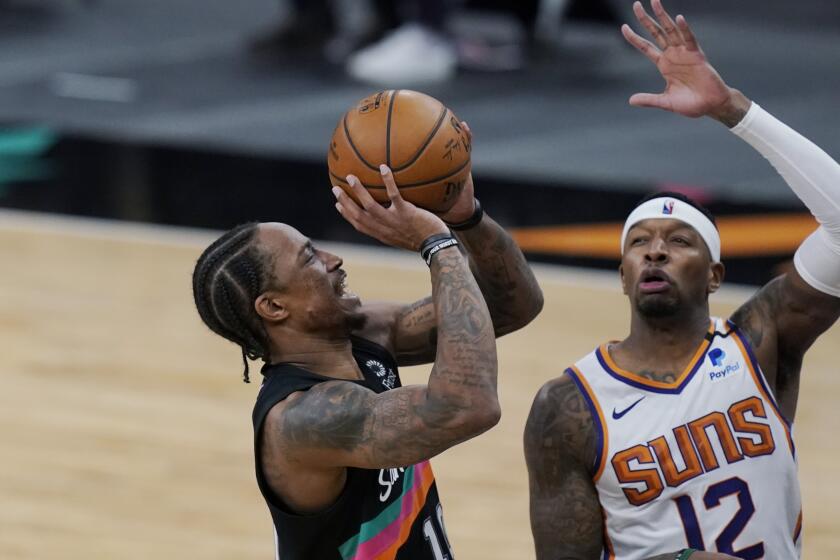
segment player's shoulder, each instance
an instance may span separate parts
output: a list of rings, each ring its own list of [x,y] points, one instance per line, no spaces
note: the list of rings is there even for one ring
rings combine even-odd
[[[559,435],[576,431],[591,424],[591,416],[583,395],[578,387],[569,374],[565,373],[544,383],[537,393],[533,402],[529,419],[530,424],[546,433],[553,432]]]
[[[570,375],[566,371],[563,374],[544,383],[538,391],[534,399],[532,407],[534,409],[549,411],[553,411],[558,414],[564,414],[570,411],[574,411],[578,409],[578,401],[585,404],[584,398],[576,384]]]
[[[572,457],[587,465],[594,450],[595,428],[591,414],[584,397],[577,385],[569,374],[565,373],[544,383],[535,396],[526,426],[525,435],[525,445],[533,449],[549,449],[564,456]]]
[[[266,416],[266,426],[290,443],[314,442],[322,434],[350,428],[354,425],[364,422],[370,407],[369,400],[377,395],[368,388],[352,382],[337,380],[320,383],[306,390],[293,393],[273,407]]]

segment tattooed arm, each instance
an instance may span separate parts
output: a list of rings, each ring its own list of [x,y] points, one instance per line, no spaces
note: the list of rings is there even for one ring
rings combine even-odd
[[[454,232],[469,254],[471,267],[490,310],[490,314],[493,320],[496,336],[502,336],[525,326],[537,316],[543,307],[543,295],[534,275],[522,252],[508,233],[491,218],[486,213],[480,223],[474,227],[464,231]]]
[[[407,465],[431,457],[460,442],[482,433],[497,423],[500,416],[496,387],[497,367],[495,344],[489,314],[464,257],[456,249],[446,249],[434,256],[432,267],[433,296],[438,325],[437,355],[427,386],[410,386],[377,394],[365,388],[347,382],[329,382],[318,385],[282,407],[273,409],[269,415],[266,438],[274,441],[271,446],[277,454],[316,467],[345,466],[377,468]]]
[[[486,213],[477,225],[467,230],[454,232],[469,256],[471,268],[487,304],[493,322],[495,335],[499,337],[524,327],[538,315],[543,306],[543,294],[522,252],[508,233],[491,218]],[[410,305],[397,307],[391,342],[399,365],[411,365],[431,362],[435,354],[435,316],[431,298],[425,298]],[[459,202],[465,209],[455,208],[443,218],[452,223],[465,220],[473,213],[474,203],[472,181],[470,177]]]
[[[596,560],[600,558],[604,544],[602,511],[592,478],[596,452],[595,431],[591,414],[580,392],[566,374],[544,385],[536,396],[526,425],[524,437],[525,454],[529,475],[531,525],[535,543],[537,560]],[[692,560],[736,560],[728,555],[708,552],[696,552],[690,555]],[[651,557],[646,560],[674,560],[679,551],[672,551]]]
[[[525,429],[524,444],[529,477],[531,525],[535,543],[537,560],[573,559],[578,560],[594,560],[600,557],[603,546],[603,519],[597,494],[592,478],[595,458],[595,430],[592,418],[583,397],[570,377],[564,374],[560,378],[550,381],[543,386],[534,400]]]
[[[799,385],[799,377],[804,354],[818,336],[834,324],[840,315],[840,299],[818,291],[809,285],[794,270],[771,281],[735,312],[731,319],[747,337],[766,377],[773,388],[782,411],[789,420],[794,421]]]
[[[506,231],[487,215],[483,214],[480,223],[454,233],[470,256],[472,269],[489,308],[497,337],[524,327],[538,315],[543,306],[543,296],[540,288],[520,249]],[[440,217],[448,224],[463,224],[469,221],[475,213],[477,202],[475,198],[473,176],[469,174],[455,205]],[[472,142],[472,133],[465,121],[462,125]]]

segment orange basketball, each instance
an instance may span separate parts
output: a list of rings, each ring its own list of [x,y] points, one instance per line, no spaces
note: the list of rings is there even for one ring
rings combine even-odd
[[[333,134],[328,153],[328,165],[332,184],[341,187],[355,199],[346,180],[348,174],[354,174],[377,202],[386,203],[388,198],[378,166],[384,163],[390,167],[403,198],[419,206],[435,212],[444,212],[451,208],[463,188],[470,171],[470,139],[457,117],[439,101],[422,93],[406,90],[386,90],[364,98],[343,115]]]

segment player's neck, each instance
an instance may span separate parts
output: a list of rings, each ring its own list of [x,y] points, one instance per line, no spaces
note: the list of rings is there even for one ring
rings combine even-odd
[[[708,331],[710,318],[708,308],[698,308],[692,312],[684,312],[672,317],[662,318],[648,318],[633,312],[630,335],[614,347],[616,352],[625,356],[647,361],[658,362],[678,361],[685,356],[692,356]]]
[[[287,363],[324,376],[342,379],[364,379],[352,354],[352,344],[349,338],[322,338],[304,335],[291,339],[287,339],[281,344],[274,343],[271,354],[271,363]]]

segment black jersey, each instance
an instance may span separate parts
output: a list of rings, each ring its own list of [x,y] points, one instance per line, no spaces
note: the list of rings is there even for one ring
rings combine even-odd
[[[322,512],[314,514],[295,514],[271,491],[262,471],[260,456],[260,432],[266,416],[272,407],[293,392],[306,390],[319,383],[338,380],[319,375],[291,365],[282,363],[265,366],[263,370],[264,379],[253,412],[257,480],[273,519],[276,537],[277,558],[281,560],[336,560],[411,559],[434,560],[453,559],[444,530],[441,506],[429,460],[411,466],[380,469],[347,468],[347,479],[343,490],[335,503]],[[345,382],[360,384],[378,393],[401,387],[396,361],[387,350],[367,340],[352,338],[353,354],[365,379]]]

